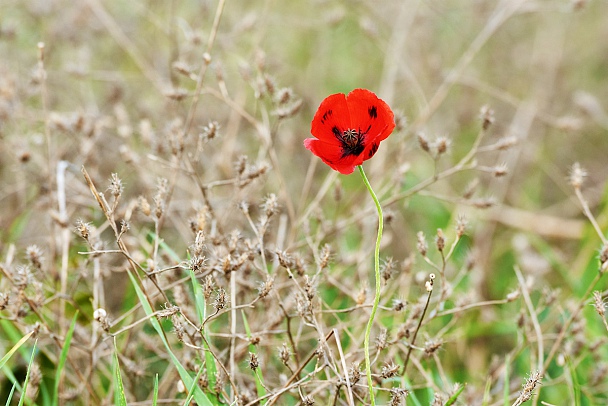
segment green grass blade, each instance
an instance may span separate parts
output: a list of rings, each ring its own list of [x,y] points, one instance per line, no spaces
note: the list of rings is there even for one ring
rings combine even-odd
[[[204,295],[200,285],[193,270],[189,270],[192,283],[196,306],[197,313],[201,326],[206,316],[206,303]],[[205,329],[200,333],[204,335],[203,346],[205,350],[205,364],[207,371],[207,377],[210,387],[215,387],[217,367],[213,356],[209,350],[208,342],[209,338]]]
[[[254,373],[256,382],[256,388],[258,397],[263,397],[266,395],[266,391],[263,377],[262,372],[259,367]],[[257,350],[255,345],[251,344],[251,340],[252,336],[248,322],[244,312],[241,311],[244,327],[246,331],[247,335],[250,340],[249,349],[250,352],[257,355]]]
[[[200,285],[193,270],[191,268],[189,271],[192,284],[193,290],[196,306],[197,314],[199,319],[199,323],[202,324],[206,316],[206,305],[204,296]]]
[[[7,400],[5,404],[7,406],[11,405],[12,399],[13,396],[15,391],[16,385],[13,385],[9,394],[7,398]]]
[[[114,393],[114,404],[117,406],[127,406],[127,402],[126,397],[124,390],[124,386],[120,370],[118,355],[118,350],[116,346],[116,342],[114,340],[114,364],[113,371]]]
[[[459,389],[447,400],[444,406],[449,406],[453,405],[456,401],[459,395],[461,394],[465,387],[465,385],[460,385]]]
[[[26,376],[18,405],[18,406],[22,406],[25,401],[26,393],[27,388],[30,376],[31,367],[32,367],[35,356],[37,343],[37,340],[35,340],[33,348],[31,354],[30,360],[28,366]]]
[[[155,374],[154,387],[153,393],[152,406],[157,406],[158,400],[159,383],[158,380],[158,374]]]
[[[59,358],[55,375],[55,384],[54,388],[52,404],[54,405],[58,405],[59,395],[59,388],[61,377],[62,372],[64,367],[67,360],[68,353],[75,328],[78,316],[78,312],[76,312],[71,323],[66,335],[64,345]]]
[[[489,404],[490,395],[491,385],[491,379],[489,376],[486,381],[486,383],[482,400],[482,406],[485,406]]]
[[[198,372],[193,380],[192,385],[189,389],[188,394],[188,395],[185,402],[184,401],[184,406],[188,406],[190,403],[192,399],[195,390],[196,390],[200,377],[201,376],[204,369],[201,364],[201,366]]]
[[[23,344],[33,333],[34,332],[30,332],[20,339],[5,355],[1,360],[0,358],[0,369],[3,368],[6,363],[11,357]]]
[[[510,389],[509,378],[510,356],[508,353],[505,359],[505,376],[504,380],[503,399],[503,405],[505,406],[509,406],[510,402],[509,401]]]
[[[152,316],[149,320],[161,339],[173,363],[186,387],[191,387],[192,383],[192,378],[180,362],[171,349],[160,324],[156,318]],[[128,273],[130,279],[143,309],[148,316],[152,315],[154,312],[143,292],[132,274]],[[211,402],[197,385],[194,392],[194,399],[198,405],[207,406],[214,406]]]
[[[572,386],[574,399],[574,406],[581,406],[581,389],[576,370],[571,361],[570,357],[567,357],[567,365],[572,381]]]

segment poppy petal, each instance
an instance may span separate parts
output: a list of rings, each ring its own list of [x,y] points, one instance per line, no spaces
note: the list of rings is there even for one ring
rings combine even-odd
[[[374,142],[378,143],[389,136],[395,127],[394,115],[389,106],[372,92],[365,89],[355,89],[348,94],[347,99],[347,105],[349,110],[350,122],[351,128],[357,130],[365,135],[365,144],[367,152],[373,149],[371,143]]]
[[[304,139],[304,146],[314,154],[319,157],[322,161],[333,169],[343,174],[351,174],[354,170],[355,166],[363,163],[363,159],[362,155],[360,156],[350,155],[343,158],[343,153],[341,148],[337,148],[333,143],[326,143],[325,141],[313,138]]]
[[[311,132],[313,136],[327,143],[334,145],[340,145],[340,141],[337,137],[350,127],[350,116],[345,94],[341,93],[328,96],[320,105],[313,119],[311,126]]]

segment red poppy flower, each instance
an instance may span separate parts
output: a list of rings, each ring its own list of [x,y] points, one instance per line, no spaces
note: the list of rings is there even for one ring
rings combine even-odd
[[[389,106],[372,92],[365,89],[355,89],[346,96],[341,93],[330,95],[320,105],[312,121],[311,132],[315,138],[304,139],[304,146],[321,159],[333,169],[343,174],[349,174],[353,172],[355,167],[372,157],[376,152],[381,141],[385,139],[391,134],[395,127],[394,115]]]

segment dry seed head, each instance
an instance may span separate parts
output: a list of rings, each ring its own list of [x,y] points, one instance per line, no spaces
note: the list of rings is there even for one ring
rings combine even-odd
[[[425,345],[424,350],[427,355],[431,355],[432,354],[440,348],[443,344],[442,340],[435,340],[429,339],[429,340],[425,342]]]
[[[188,269],[190,269],[196,274],[197,274],[203,271],[206,261],[206,259],[204,255],[193,255],[190,259],[187,264]]]
[[[380,332],[375,341],[375,343],[377,351],[380,351],[388,347],[388,331],[386,328],[382,328]]]
[[[217,312],[223,309],[226,308],[228,300],[227,294],[225,290],[221,287],[218,290],[216,298],[213,304],[213,305]]]
[[[219,134],[220,125],[215,121],[212,121],[202,128],[202,132],[200,136],[204,141],[208,141],[213,139],[217,137]]]
[[[391,378],[397,374],[399,370],[399,366],[398,366],[394,363],[392,361],[385,363],[385,364],[382,368],[381,373],[381,377],[385,379]]]
[[[367,289],[364,287],[362,287],[359,291],[356,298],[356,304],[359,306],[364,304],[366,300],[367,296]]]
[[[516,405],[520,405],[525,402],[531,399],[533,391],[540,382],[542,377],[539,371],[536,371],[532,373],[523,386],[523,388],[519,396],[516,400],[514,404]]]
[[[277,90],[277,91],[274,98],[275,103],[282,105],[289,103],[294,97],[293,89],[289,88],[285,88],[285,87]]]
[[[313,406],[315,403],[313,396],[307,395],[303,397],[302,397],[301,401],[303,406]]]
[[[34,244],[27,247],[26,250],[26,257],[32,266],[36,269],[41,270],[42,266],[42,262],[44,261],[43,251],[38,246]]]
[[[250,352],[249,353],[249,366],[251,370],[255,371],[257,370],[259,366],[259,362],[257,354]]]
[[[273,193],[272,193],[265,197],[265,198],[261,206],[262,209],[267,217],[269,218],[278,211],[278,201],[277,196]]]
[[[240,155],[234,163],[233,165],[236,173],[239,176],[243,175],[244,172],[247,167],[248,157],[245,155]]]
[[[303,101],[301,99],[297,99],[290,103],[276,108],[272,113],[281,119],[291,117],[297,114],[303,105]]]
[[[205,246],[204,241],[205,243],[205,235],[203,231],[198,231],[195,238],[194,244],[190,246],[190,250],[192,255],[195,256],[203,256],[203,254]]]
[[[605,317],[606,305],[603,300],[601,292],[597,291],[593,291],[594,302],[594,306],[597,313],[602,317]]]
[[[394,299],[393,302],[393,307],[392,307],[394,311],[400,311],[404,310],[407,304],[406,302],[400,299]]]
[[[485,132],[494,122],[495,121],[494,112],[489,106],[485,105],[480,109],[480,116],[482,123],[482,127]]]
[[[212,294],[215,287],[215,283],[212,274],[210,274],[205,277],[203,285],[203,293],[206,301],[208,301],[210,298]]]
[[[349,369],[349,378],[351,386],[353,386],[360,380],[361,376],[360,365],[359,363],[355,361],[351,365]]]
[[[419,132],[417,135],[417,137],[420,148],[426,152],[430,152],[430,146],[429,141],[425,134],[423,132]]]
[[[398,406],[402,404],[402,402],[401,401],[410,393],[406,390],[401,388],[392,388],[390,391],[390,396],[391,394],[389,406]]]
[[[396,262],[392,259],[394,258],[388,257],[383,263],[380,270],[383,280],[386,282],[390,279],[396,268]]]
[[[76,220],[76,227],[75,225],[76,230],[82,238],[88,241],[91,235],[91,227],[90,223],[85,223],[83,220],[80,219]]]
[[[263,81],[264,89],[270,96],[274,95],[277,89],[276,80],[271,76],[267,74],[263,74]]]
[[[171,320],[174,327],[174,330],[179,341],[183,341],[185,333],[185,330],[184,325],[176,314],[172,314],[171,316]]]
[[[157,313],[159,317],[171,317],[176,314],[180,312],[180,310],[178,306],[173,305],[169,303],[165,303],[164,308],[158,311]]]
[[[576,189],[580,189],[584,181],[588,174],[586,170],[576,161],[572,166],[570,170],[569,177],[569,183]]]
[[[138,207],[141,212],[146,216],[150,216],[151,212],[151,207],[149,203],[145,197],[143,196],[139,196],[138,201]]]
[[[260,283],[260,285],[258,289],[258,294],[260,298],[265,298],[263,297],[269,296],[268,295],[272,289],[274,281],[274,278],[268,274],[266,282],[264,282]]]
[[[294,264],[294,261],[292,257],[285,251],[278,250],[276,251],[275,252],[276,256],[279,263],[283,268],[289,269],[293,268]]]
[[[32,280],[33,276],[30,270],[29,265],[18,265],[13,274],[13,280],[16,287],[21,291],[25,290],[25,289]]]
[[[283,364],[287,366],[291,355],[291,352],[289,348],[286,343],[283,343],[281,347],[279,347],[279,357],[281,360]]]
[[[441,136],[437,138],[433,144],[433,146],[436,152],[436,156],[438,157],[446,153],[451,145],[451,140],[445,136]]]
[[[431,406],[443,406],[445,401],[444,397],[441,393],[437,392],[435,392],[433,400],[431,404]]]
[[[426,256],[428,249],[428,245],[425,238],[424,232],[420,231],[417,234],[417,240],[418,240],[417,244],[417,248],[421,255],[424,257]]]
[[[202,208],[198,209],[193,217],[189,221],[190,227],[193,232],[196,233],[200,232],[204,230],[207,224],[207,216],[208,210],[207,206],[203,206]]]
[[[457,223],[456,228],[456,232],[457,238],[461,238],[466,232],[467,227],[468,225],[468,221],[464,215],[458,215]]]
[[[331,254],[331,248],[329,244],[325,244],[322,248],[320,253],[319,256],[320,261],[319,264],[319,268],[322,269],[326,268],[329,263],[330,258]]]
[[[445,247],[445,237],[443,233],[442,229],[437,229],[437,235],[435,241],[438,251],[443,252],[443,251]]]
[[[240,231],[236,229],[235,229],[230,232],[227,243],[228,249],[230,253],[235,253],[235,252],[239,246],[242,239],[242,235]]]

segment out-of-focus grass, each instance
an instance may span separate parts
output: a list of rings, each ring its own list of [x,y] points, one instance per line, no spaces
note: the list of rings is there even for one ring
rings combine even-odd
[[[608,113],[607,3],[600,1],[450,1],[283,1],[226,2],[215,32],[217,1],[192,2],[4,1],[0,18],[0,294],[2,325],[0,348],[9,349],[26,333],[35,330],[39,346],[28,395],[36,404],[52,404],[52,388],[58,387],[60,402],[99,403],[113,398],[113,333],[127,401],[184,402],[195,377],[201,377],[195,396],[215,404],[256,401],[290,405],[313,399],[324,404],[348,404],[344,375],[356,376],[370,300],[375,223],[372,204],[357,176],[338,176],[324,194],[317,196],[332,171],[302,148],[316,107],[327,94],[365,87],[377,92],[396,111],[401,125],[365,166],[387,214],[381,256],[397,264],[384,288],[373,337],[387,328],[389,345],[378,352],[373,368],[379,377],[385,364],[402,365],[415,326],[417,306],[425,296],[424,282],[443,260],[433,243],[439,227],[451,245],[460,214],[468,218],[468,228],[439,277],[405,377],[400,373],[376,381],[379,402],[389,402],[389,388],[411,389],[407,405],[447,402],[457,381],[467,385],[455,404],[513,404],[526,378],[538,368],[536,327],[540,327],[545,357],[554,357],[544,372],[536,404],[601,404],[606,402],[606,331],[587,291],[596,278],[602,241],[582,212],[567,173],[577,161],[588,171],[582,192],[605,237],[608,226],[606,171]],[[492,107],[496,118],[467,169],[442,177],[470,151],[479,132],[479,110],[484,103]],[[115,172],[124,182],[115,210],[101,210],[79,172],[83,165],[111,206],[115,200],[108,179]],[[13,374],[2,381],[1,402],[26,379],[29,351],[7,362]],[[450,139],[449,152],[436,159],[419,148],[420,133],[432,142],[443,135]],[[292,102],[302,104],[285,118],[278,118],[276,94],[285,87],[293,90]],[[530,315],[513,267],[521,267],[536,315]],[[277,196],[279,211],[265,216],[262,205],[270,193]],[[351,388],[356,404],[366,402],[364,378]],[[197,81],[207,50],[210,58],[195,109]],[[205,237],[198,266],[192,245],[198,230]],[[180,311],[166,319],[145,318],[175,305]],[[429,246],[426,262],[416,247],[421,230]],[[344,364],[333,337],[324,345],[322,337],[338,328]],[[259,379],[249,369],[249,352],[260,358]],[[78,219],[90,224],[88,241],[75,226]],[[495,144],[513,135],[519,142],[501,150]],[[129,225],[118,245],[115,231],[124,219]],[[215,120],[220,133],[210,138],[204,127]],[[292,259],[288,273],[276,254],[283,252]],[[285,366],[278,355],[284,343],[291,350]],[[306,365],[300,365],[318,345],[324,350]],[[403,312],[391,310],[395,299],[409,302]],[[66,341],[75,312],[79,312],[71,343]],[[504,163],[508,169],[504,176],[492,176],[493,169]],[[104,308],[108,320],[94,320],[95,308]],[[225,290],[227,302],[219,309],[220,288]],[[272,286],[264,296],[258,292],[261,282]],[[248,159],[241,173],[237,162],[243,154]],[[606,282],[602,278],[594,289],[605,292]],[[62,382],[54,381],[57,369],[63,369]],[[442,340],[439,351],[423,351]],[[69,161],[64,173],[57,162]],[[37,43],[44,42],[42,62]],[[142,198],[152,206],[146,215]],[[217,34],[208,51],[209,36]]]

